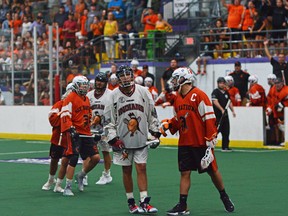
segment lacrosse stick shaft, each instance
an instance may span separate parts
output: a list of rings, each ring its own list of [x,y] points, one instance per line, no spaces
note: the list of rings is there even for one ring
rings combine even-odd
[[[225,105],[224,111],[218,123],[217,128],[217,134],[219,130],[219,129],[225,115],[225,113],[226,113],[231,101],[230,98],[227,102],[226,107]]]

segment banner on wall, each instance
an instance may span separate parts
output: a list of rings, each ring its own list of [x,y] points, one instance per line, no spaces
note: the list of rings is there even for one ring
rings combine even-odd
[[[184,11],[184,13],[188,11],[188,4],[192,1],[190,0],[174,0],[173,3],[174,1],[173,6],[174,16],[175,16],[181,12],[183,13]]]

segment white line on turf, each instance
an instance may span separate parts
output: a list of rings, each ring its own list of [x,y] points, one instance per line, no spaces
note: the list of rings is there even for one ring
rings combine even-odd
[[[31,144],[38,143],[45,143],[46,144],[51,142],[45,141],[26,141],[26,143],[33,143]]]
[[[12,152],[0,153],[0,155],[13,155],[16,154],[14,155],[19,154],[33,154],[42,153],[46,153],[50,151],[45,150],[47,151],[32,151],[18,152]]]

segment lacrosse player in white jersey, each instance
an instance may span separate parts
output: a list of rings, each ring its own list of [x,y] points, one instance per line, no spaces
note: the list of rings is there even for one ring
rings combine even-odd
[[[94,90],[87,93],[87,97],[89,98],[92,111],[92,115],[91,132],[95,132],[98,134],[103,134],[103,114],[105,106],[111,98],[111,93],[112,91],[107,88],[108,78],[105,73],[98,73],[95,78]],[[104,170],[99,180],[95,183],[99,185],[104,185],[112,182],[112,178],[110,173],[110,169],[112,161],[111,156],[109,152],[111,152],[111,148],[109,144],[108,145],[107,140],[103,135],[101,140],[98,143],[98,147],[102,152],[104,160]]]
[[[119,83],[119,87],[113,91],[108,105],[105,106],[104,117],[105,115],[105,134],[107,134],[108,142],[112,147],[114,153],[113,156],[113,163],[122,166],[123,182],[125,189],[130,213],[155,213],[159,210],[149,204],[151,197],[148,196],[147,187],[147,179],[146,166],[148,155],[148,148],[146,144],[148,135],[148,131],[156,138],[160,138],[159,127],[159,123],[151,94],[146,88],[134,83],[134,77],[132,69],[128,66],[124,65],[120,66],[116,74]],[[137,172],[137,183],[140,193],[140,203],[139,207],[136,205],[133,192],[132,166],[134,162]]]

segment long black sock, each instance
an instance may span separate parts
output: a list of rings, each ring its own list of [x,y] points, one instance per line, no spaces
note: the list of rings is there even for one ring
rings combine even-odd
[[[179,200],[180,204],[185,204],[186,206],[187,202],[187,199],[188,195],[186,195],[180,194],[180,196]]]
[[[224,188],[223,190],[219,191],[221,197],[226,196],[228,196]]]

